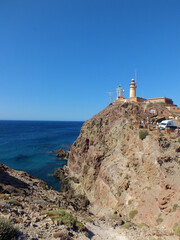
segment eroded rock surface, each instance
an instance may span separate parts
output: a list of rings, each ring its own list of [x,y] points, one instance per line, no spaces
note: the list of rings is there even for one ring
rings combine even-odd
[[[158,131],[155,125],[146,123],[151,121],[150,109],[155,109],[160,117],[168,117],[170,113],[163,104],[159,104],[118,103],[109,106],[84,124],[78,138],[72,146],[68,158],[68,167],[56,171],[56,177],[60,178],[63,185],[63,193],[52,190],[45,182],[31,176],[25,172],[14,170],[0,163],[0,217],[10,218],[19,228],[21,232],[21,239],[62,239],[68,235],[68,239],[94,240],[107,239],[130,240],[150,240],[154,239],[175,240],[180,234],[180,145],[178,135]],[[85,233],[76,230],[65,225],[58,224],[47,212],[60,209],[64,209],[82,222],[88,228]],[[149,133],[142,141],[139,136],[139,131],[146,127]]]
[[[167,118],[171,112],[162,104],[124,103],[126,104],[118,103],[109,106],[91,119],[84,123],[78,138],[72,146],[69,154],[68,167],[70,181],[69,183],[76,194],[85,195],[90,202],[91,211],[99,216],[112,216],[114,213],[122,215],[124,219],[137,225],[142,224],[164,231],[165,235],[173,234],[173,227],[176,222],[180,222],[180,155],[178,137],[169,135],[164,132],[160,133],[153,124],[146,126],[146,120],[151,121],[150,109],[155,109],[158,115]],[[139,132],[141,127],[148,127],[149,134],[143,141],[139,137]],[[73,177],[79,181],[73,181]]]
[[[21,233],[19,240],[32,240],[45,239],[52,240],[57,239],[66,240],[64,239],[73,240],[86,240],[90,239],[95,240],[109,239],[122,240],[142,240],[142,236],[147,236],[147,240],[149,239],[148,237],[157,233],[152,231],[148,228],[138,229],[133,225],[129,225],[129,229],[124,228],[120,228],[123,221],[118,214],[107,220],[105,216],[100,219],[87,210],[87,199],[81,195],[76,198],[70,193],[63,194],[53,190],[43,181],[29,175],[28,173],[14,170],[0,163],[0,217],[10,219],[17,226]],[[81,231],[68,225],[59,223],[48,214],[48,212],[57,211],[63,209],[82,222],[86,229],[85,231]]]

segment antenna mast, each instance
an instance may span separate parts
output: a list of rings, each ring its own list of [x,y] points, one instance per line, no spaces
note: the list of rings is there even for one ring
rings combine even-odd
[[[117,98],[123,97],[123,95],[125,91],[124,88],[123,90],[120,84],[119,87],[116,89],[117,93]]]
[[[135,68],[135,82],[137,85],[137,70]]]
[[[110,99],[110,103],[113,103],[113,96],[112,98],[113,92],[107,92],[108,96],[109,94]]]

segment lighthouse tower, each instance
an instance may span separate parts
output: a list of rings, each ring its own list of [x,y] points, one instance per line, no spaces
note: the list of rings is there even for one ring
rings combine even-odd
[[[130,98],[136,97],[136,88],[137,86],[134,79],[132,78],[130,85]]]

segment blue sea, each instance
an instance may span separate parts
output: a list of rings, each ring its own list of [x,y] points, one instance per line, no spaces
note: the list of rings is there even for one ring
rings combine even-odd
[[[62,167],[68,163],[55,156],[55,151],[60,148],[63,148],[64,150],[68,150],[70,145],[76,140],[80,132],[83,122],[54,121],[0,121],[0,162],[7,165],[12,168],[18,170],[22,170],[27,172],[33,176],[42,179],[55,189],[59,191],[60,189],[60,185],[59,180],[52,176],[56,168]]]

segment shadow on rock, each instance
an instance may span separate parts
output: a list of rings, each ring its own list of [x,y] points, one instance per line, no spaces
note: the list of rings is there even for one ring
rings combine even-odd
[[[0,184],[3,185],[1,184],[6,185],[10,185],[15,188],[27,188],[29,187],[28,184],[27,184],[24,182],[20,180],[19,179],[9,175],[6,171],[8,169],[5,165],[1,164],[0,165]]]

